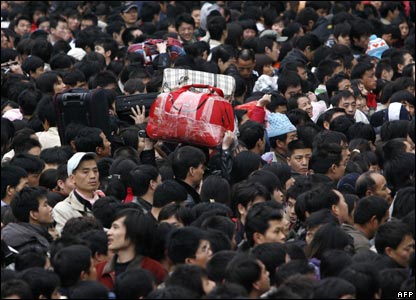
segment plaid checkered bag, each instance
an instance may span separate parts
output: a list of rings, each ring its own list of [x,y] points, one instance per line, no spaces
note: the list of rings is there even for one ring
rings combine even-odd
[[[151,65],[153,61],[159,53],[157,49],[157,44],[165,41],[161,39],[148,39],[141,43],[133,44],[129,46],[127,52],[134,52],[138,53],[144,57],[146,65]],[[174,62],[178,56],[181,56],[186,54],[180,41],[172,37],[168,37],[167,41],[166,39],[167,50],[170,56],[171,62]]]
[[[222,90],[224,94],[224,98],[230,102],[235,91],[235,80],[232,76],[196,71],[185,69],[179,69],[167,68],[164,70],[162,88],[163,86],[163,92],[169,92],[171,91],[187,85],[199,84],[213,86],[218,88]],[[196,88],[195,91],[200,92],[207,92],[204,89]]]

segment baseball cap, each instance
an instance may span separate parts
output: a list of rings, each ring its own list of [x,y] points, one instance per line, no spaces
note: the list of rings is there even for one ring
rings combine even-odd
[[[280,36],[279,33],[273,30],[268,29],[261,32],[260,37],[261,38],[265,37],[269,38],[274,39],[278,42],[284,42],[289,38],[286,36]]]
[[[131,4],[127,4],[122,6],[121,9],[122,12],[125,13],[129,11],[130,9],[135,8],[137,10],[138,10],[138,6],[136,4],[132,3]]]
[[[89,159],[95,159],[97,155],[93,152],[77,152],[68,160],[67,167],[67,172],[69,177],[78,167],[81,161],[84,157],[87,157]]]

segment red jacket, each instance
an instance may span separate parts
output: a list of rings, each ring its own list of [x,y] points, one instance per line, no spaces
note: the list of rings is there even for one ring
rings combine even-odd
[[[168,273],[162,265],[157,261],[149,257],[138,256],[128,265],[127,270],[136,268],[140,268],[145,269],[151,272],[154,276],[158,285],[160,282],[161,284]],[[117,261],[117,255],[114,255],[113,258],[108,261],[100,263],[96,266],[97,274],[97,280],[111,290],[113,290],[116,275],[114,270],[116,259]]]

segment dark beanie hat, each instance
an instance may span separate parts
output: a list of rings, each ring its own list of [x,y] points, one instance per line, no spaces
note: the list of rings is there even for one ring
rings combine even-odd
[[[187,200],[187,193],[186,189],[174,180],[165,180],[157,187],[154,193],[153,206],[157,208],[161,208],[170,203],[174,202],[178,203]]]

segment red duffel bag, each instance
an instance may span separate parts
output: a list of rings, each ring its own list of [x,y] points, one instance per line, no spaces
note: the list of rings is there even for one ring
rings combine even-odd
[[[147,127],[147,133],[150,138],[178,142],[183,142],[210,147],[215,147],[222,141],[225,131],[229,130],[234,131],[234,117],[232,105],[228,101],[224,99],[222,90],[212,86],[197,84],[193,84],[181,88],[173,92],[160,94],[150,108],[149,117],[149,121]],[[204,88],[208,90],[207,94],[191,91],[190,88]]]

